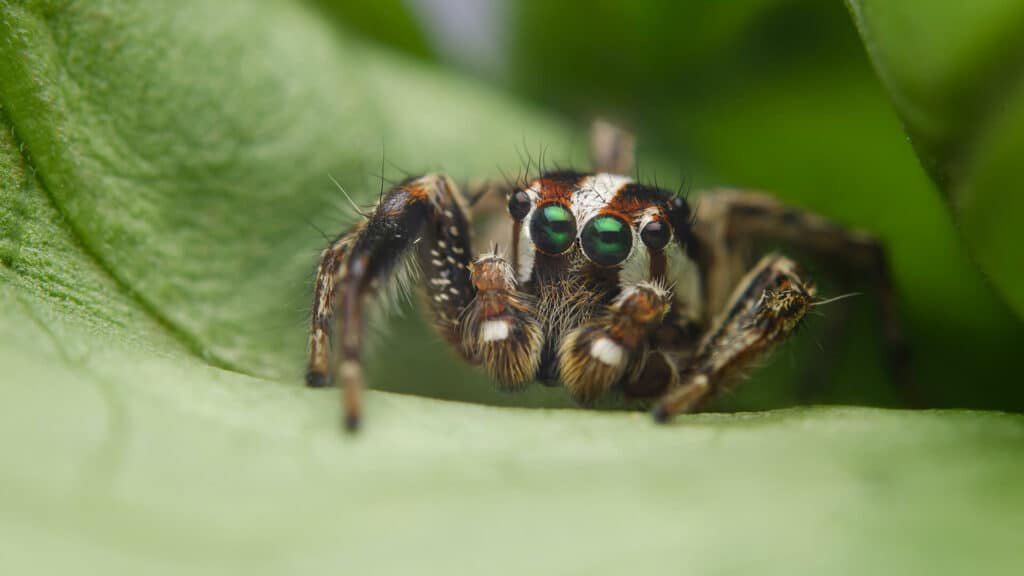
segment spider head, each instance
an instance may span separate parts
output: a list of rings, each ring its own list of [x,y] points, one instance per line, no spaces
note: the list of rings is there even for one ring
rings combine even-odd
[[[670,266],[673,257],[684,257],[683,250],[690,238],[690,210],[685,200],[668,191],[640,184],[628,177],[604,173],[551,172],[510,194],[508,210],[515,223],[513,256],[516,276],[520,284],[532,281],[555,282],[581,276],[611,279],[615,286],[647,280],[672,280]]]

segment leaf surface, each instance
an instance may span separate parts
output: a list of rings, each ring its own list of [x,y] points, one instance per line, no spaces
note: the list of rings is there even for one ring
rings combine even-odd
[[[518,167],[517,146],[545,144],[553,157],[570,155],[582,141],[558,121],[482,87],[373,49],[332,30],[300,6],[287,3],[137,3],[106,1],[3,3],[0,19],[0,293],[0,558],[15,573],[208,573],[439,572],[592,574],[647,570],[780,573],[998,572],[1021,561],[1015,530],[1024,511],[1023,473],[1024,420],[1007,414],[824,408],[686,418],[672,427],[655,427],[642,414],[492,407],[372,391],[365,435],[347,438],[337,430],[336,393],[304,389],[300,383],[309,280],[322,239],[312,226],[334,234],[350,220],[329,173],[363,203],[377,194],[381,157],[410,171],[443,169],[461,178]],[[374,382],[496,402],[558,404],[559,391],[538,390],[528,399],[498,397],[476,373],[457,367],[420,325],[406,320],[370,368]]]

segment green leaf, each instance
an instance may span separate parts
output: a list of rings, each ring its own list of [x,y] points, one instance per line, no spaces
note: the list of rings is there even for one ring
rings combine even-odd
[[[339,434],[336,392],[307,390],[300,384],[309,280],[322,240],[309,223],[334,233],[351,219],[329,173],[362,202],[377,194],[381,156],[407,170],[445,169],[459,178],[516,169],[519,143],[542,144],[567,157],[578,138],[556,121],[480,86],[379,53],[334,31],[301,6],[289,3],[139,3],[98,0],[90,3],[0,2],[0,455],[0,556],[11,573],[296,573],[354,572],[603,573],[649,570],[780,573],[997,573],[1020,563],[1016,529],[1024,504],[1017,478],[1023,473],[1024,418],[1005,414],[828,408],[686,418],[673,427],[655,427],[644,414],[499,408],[377,392],[369,394],[367,430],[356,439]],[[373,382],[468,398],[458,386],[476,386],[483,401],[502,402],[482,379],[457,366],[417,323],[405,322],[370,370]],[[531,402],[552,403],[560,391],[538,390]]]
[[[423,57],[429,56],[430,50],[420,26],[413,17],[408,8],[409,4],[400,0],[375,0],[371,2],[356,0],[313,0],[326,14],[334,18],[339,25],[382,43],[390,45],[405,52]]]
[[[926,8],[912,1],[847,0],[865,46],[925,166],[946,195],[961,224],[962,236],[980,266],[1019,316],[1024,316],[1024,274],[1017,248],[1024,241],[1019,224],[1024,216],[1024,203],[1019,192],[1021,175],[1019,159],[1024,151],[1024,4],[1013,0],[989,0],[967,3],[952,1],[931,2]]]
[[[678,569],[700,573],[790,574],[796,569],[821,574],[1010,572],[1021,560],[1016,531],[1024,506],[1024,495],[1015,481],[1024,471],[1024,418],[1010,415],[817,408],[754,414],[696,416],[670,427],[656,427],[643,415],[556,410],[514,410],[374,393],[369,396],[370,421],[362,436],[347,439],[337,429],[335,396],[174,359],[129,352],[68,331],[56,333],[3,288],[0,332],[7,382],[0,390],[0,443],[5,459],[0,485],[4,513],[0,520],[5,565],[18,572],[65,573],[85,564],[97,572],[310,573],[342,569],[371,573],[452,572],[591,574]]]
[[[391,165],[416,172],[442,168],[460,178],[515,169],[522,133],[555,146],[570,139],[568,132],[531,114],[490,93],[469,87],[453,77],[425,72],[336,35],[304,11],[273,2],[262,8],[210,8],[203,2],[186,3],[169,14],[166,7],[111,3],[6,8],[1,24],[0,97],[17,147],[84,253],[183,346],[215,365],[268,376],[295,376],[301,363],[307,292],[318,253],[325,243],[317,228],[333,236],[352,222],[352,211],[330,180],[331,175],[363,203],[377,195],[381,181],[371,175]]]

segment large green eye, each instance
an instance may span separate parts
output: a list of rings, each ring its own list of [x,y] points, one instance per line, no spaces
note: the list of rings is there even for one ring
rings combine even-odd
[[[576,234],[575,218],[568,208],[560,204],[548,204],[543,206],[539,206],[532,217],[530,225],[530,237],[536,247],[542,252],[553,255],[560,254],[568,250],[574,241]]]
[[[629,254],[632,246],[632,231],[628,223],[616,216],[608,215],[600,215],[593,218],[585,225],[581,236],[582,248],[589,259],[600,266],[610,266],[618,264],[625,260]]]

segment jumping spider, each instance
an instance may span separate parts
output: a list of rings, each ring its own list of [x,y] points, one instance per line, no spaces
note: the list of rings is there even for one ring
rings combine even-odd
[[[384,195],[371,213],[322,252],[315,283],[307,380],[310,387],[329,386],[335,373],[341,380],[346,428],[357,429],[361,414],[363,317],[369,299],[394,283],[410,263],[422,273],[422,284],[436,331],[468,362],[482,366],[502,390],[522,390],[534,379],[553,386],[561,383],[576,402],[587,406],[613,390],[652,407],[653,417],[661,423],[680,413],[695,410],[791,333],[817,299],[815,287],[788,257],[771,252],[749,268],[749,259],[762,242],[780,241],[868,279],[881,299],[887,340],[894,345],[900,341],[883,249],[875,239],[806,212],[790,209],[764,195],[722,189],[702,196],[695,210],[679,195],[626,178],[633,163],[633,137],[607,123],[596,122],[592,134],[592,173],[550,171],[535,179],[506,185],[483,184],[464,197],[449,176],[434,174],[405,179]],[[474,256],[470,218],[498,194],[507,201],[508,256],[493,252]]]

